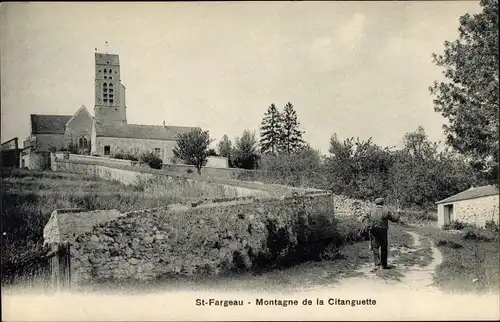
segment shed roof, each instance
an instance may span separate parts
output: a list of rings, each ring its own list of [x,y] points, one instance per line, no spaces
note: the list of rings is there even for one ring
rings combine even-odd
[[[84,233],[92,230],[92,228],[102,223],[111,221],[121,216],[121,213],[117,210],[109,210],[87,211],[77,208],[71,209],[61,209],[53,211],[49,220],[44,228],[43,236],[44,238],[44,244],[72,242],[75,238]]]
[[[459,193],[447,198],[440,201],[436,202],[436,204],[456,202],[457,201],[466,200],[476,198],[484,197],[499,194],[499,190],[497,186],[493,185],[486,185],[488,186],[475,187]]]
[[[72,115],[43,115],[31,114],[31,134],[65,134],[65,126],[67,122],[71,119]]]
[[[178,134],[190,132],[195,127],[179,126],[165,126],[128,124],[118,123],[107,123],[107,124],[95,121],[96,136],[101,137],[109,137],[126,138],[141,139],[164,140],[176,140]]]

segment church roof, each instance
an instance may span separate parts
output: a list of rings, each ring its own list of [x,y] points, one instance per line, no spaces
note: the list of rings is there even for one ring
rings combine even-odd
[[[95,122],[96,136],[101,137],[109,137],[126,138],[141,139],[164,140],[175,140],[177,135],[191,131],[195,127],[179,126],[166,126],[127,124],[116,123],[106,124]]]
[[[67,122],[71,119],[72,115],[43,115],[31,114],[31,134],[65,134],[65,126]]]

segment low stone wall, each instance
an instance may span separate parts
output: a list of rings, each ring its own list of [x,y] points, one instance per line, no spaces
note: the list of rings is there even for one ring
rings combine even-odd
[[[217,180],[204,180],[200,178],[188,178],[190,177],[166,173],[160,170],[156,170],[139,167],[125,166],[114,166],[99,164],[95,164],[91,162],[65,160],[57,159],[52,161],[52,170],[83,174],[100,178],[107,180],[115,180],[127,185],[136,185],[143,181],[160,177],[162,178],[166,188],[171,184],[196,185],[201,188],[205,187],[214,186],[214,183],[220,185],[226,191],[225,195],[231,195],[235,197],[258,196],[266,196],[276,192],[276,191],[269,193],[263,188],[259,189],[247,187],[242,187],[234,183],[227,184],[223,181]]]
[[[85,161],[92,162],[97,164],[110,165],[122,165],[131,166],[135,163],[133,162],[134,161],[111,158],[98,157],[94,156],[85,155],[73,154],[69,154],[69,160],[76,161]]]
[[[202,167],[201,172],[202,176],[218,178],[223,179],[236,179],[247,170],[232,168],[226,168],[206,167]],[[175,173],[181,175],[196,173],[197,171],[195,167],[191,165],[177,164],[163,164],[162,168],[167,171],[171,173]]]
[[[172,180],[179,180],[194,184],[204,185],[217,184],[221,185],[232,191],[237,190],[237,197],[244,196],[281,196],[295,193],[302,194],[307,194],[321,192],[324,190],[304,188],[298,188],[274,184],[265,184],[257,182],[251,182],[225,179],[211,178],[195,175],[181,175],[163,170],[152,169],[147,167],[120,165],[111,165],[97,164],[92,161],[75,161],[67,159],[56,159],[53,154],[51,164],[52,171],[61,171],[84,174],[108,180],[116,180],[128,185],[135,185],[141,180],[157,177],[169,178]]]
[[[265,259],[277,262],[291,256],[295,256],[294,251],[302,234],[296,230],[297,222],[303,222],[308,227],[319,227],[324,230],[333,224],[334,212],[333,197],[329,194],[318,194],[279,198],[251,198],[202,204],[195,207],[182,205],[173,205],[160,209],[133,212],[123,215],[116,220],[99,225],[92,230],[77,237],[72,248],[74,282],[78,285],[106,281],[147,280],[178,275],[218,274],[230,271],[235,268],[251,269],[255,265]],[[287,236],[284,244],[270,238],[271,231],[277,236]],[[307,238],[321,238],[314,233]]]

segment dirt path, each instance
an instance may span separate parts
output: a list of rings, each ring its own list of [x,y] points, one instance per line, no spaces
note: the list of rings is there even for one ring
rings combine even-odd
[[[332,288],[338,290],[350,289],[373,290],[378,290],[385,293],[396,291],[417,291],[440,292],[437,288],[433,286],[433,275],[437,266],[441,264],[443,260],[442,254],[429,238],[423,238],[424,242],[419,234],[409,231],[404,231],[413,238],[413,242],[411,246],[407,247],[391,247],[389,251],[389,264],[394,267],[389,270],[380,270],[374,273],[369,271],[373,268],[373,264],[365,264],[355,271],[354,277],[347,277],[340,280],[331,285],[324,285],[308,288],[306,289],[319,291],[328,288]],[[419,252],[427,249],[432,251],[432,260],[426,266],[410,265],[401,260],[402,256],[411,257],[411,256],[418,257]]]

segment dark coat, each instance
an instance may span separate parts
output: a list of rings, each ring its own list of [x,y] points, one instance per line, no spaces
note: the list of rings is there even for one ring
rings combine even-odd
[[[363,223],[368,226],[373,227],[388,229],[388,221],[397,222],[400,218],[399,214],[390,210],[387,206],[379,205],[374,205],[366,215],[362,219]]]

